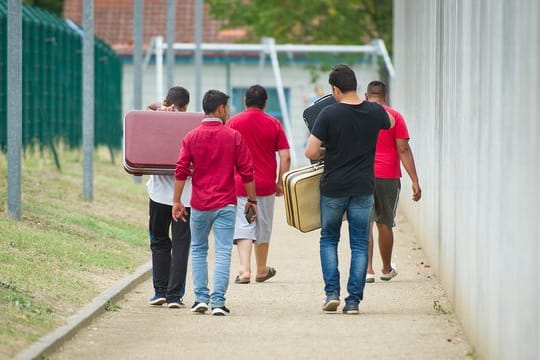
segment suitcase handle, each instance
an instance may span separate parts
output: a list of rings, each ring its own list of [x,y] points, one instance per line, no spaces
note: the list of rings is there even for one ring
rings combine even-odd
[[[314,170],[317,170],[323,167],[324,167],[324,160],[317,160],[317,161],[312,163],[311,166]]]

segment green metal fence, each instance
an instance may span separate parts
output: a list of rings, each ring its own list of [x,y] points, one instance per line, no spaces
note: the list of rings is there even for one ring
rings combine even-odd
[[[22,88],[23,92],[22,107],[23,116],[22,123],[23,132],[22,139],[24,148],[39,146],[41,148],[50,146],[54,151],[54,144],[61,141],[71,147],[80,147],[82,140],[82,32],[76,25],[42,9],[23,5],[23,51]],[[111,150],[121,148],[122,126],[121,92],[122,80],[121,62],[115,53],[104,41],[95,38],[95,145],[107,145]],[[7,1],[0,1],[0,151],[7,151],[7,63]]]

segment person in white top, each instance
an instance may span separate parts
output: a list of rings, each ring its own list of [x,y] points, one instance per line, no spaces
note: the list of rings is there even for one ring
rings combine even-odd
[[[174,188],[174,175],[151,175],[147,184],[149,199],[149,229],[150,245],[152,253],[152,276],[154,291],[154,295],[149,301],[149,305],[158,306],[165,304],[170,308],[179,308],[184,307],[183,298],[185,291],[186,276],[191,237],[189,222],[181,222],[172,221],[172,211]],[[186,111],[190,98],[189,93],[184,87],[177,86],[170,88],[163,104],[155,103],[148,106],[147,110],[166,111]],[[181,201],[186,205],[187,216],[190,217],[191,179],[187,180]],[[168,235],[171,228],[172,239]]]

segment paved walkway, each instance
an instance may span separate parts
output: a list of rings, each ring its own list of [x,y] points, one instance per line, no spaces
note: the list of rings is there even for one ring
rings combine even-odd
[[[265,283],[234,284],[233,280],[238,268],[238,256],[234,247],[231,270],[231,280],[227,296],[227,305],[231,310],[231,317],[195,316],[188,309],[193,301],[191,279],[189,275],[185,309],[152,308],[147,305],[147,300],[152,293],[150,280],[146,281],[125,296],[118,311],[106,313],[80,332],[50,358],[57,359],[158,359],[174,358],[195,359],[316,359],[343,358],[370,359],[466,359],[470,348],[430,267],[405,218],[398,215],[394,256],[400,274],[390,282],[377,281],[373,284],[366,284],[365,298],[360,307],[361,315],[322,314],[323,287],[318,252],[318,231],[304,234],[286,224],[282,199],[276,202],[275,226],[269,264],[277,268],[277,276]],[[348,240],[340,243],[342,288],[346,290],[346,280],[348,272]],[[348,239],[347,231],[344,227],[343,238]],[[377,252],[375,266],[380,268]]]

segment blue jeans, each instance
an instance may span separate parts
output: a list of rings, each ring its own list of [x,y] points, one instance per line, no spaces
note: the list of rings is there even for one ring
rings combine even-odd
[[[328,197],[321,194],[321,223],[320,254],[326,296],[340,296],[340,274],[338,268],[338,246],[343,215],[346,210],[349,231],[351,258],[347,288],[349,296],[345,299],[346,303],[358,304],[363,298],[367,266],[370,222],[373,200],[373,195],[342,197]]]
[[[233,244],[233,240],[236,206],[226,206],[220,209],[209,211],[198,211],[192,208],[190,221],[191,233],[191,243],[192,265],[193,280],[195,296],[197,302],[201,302],[210,303],[210,307],[220,307],[225,305],[225,294],[228,287],[230,270],[231,252]],[[215,245],[215,257],[213,283],[214,288],[212,294],[209,294],[208,283],[208,273],[207,258],[209,245],[208,244],[208,236],[213,226]]]

